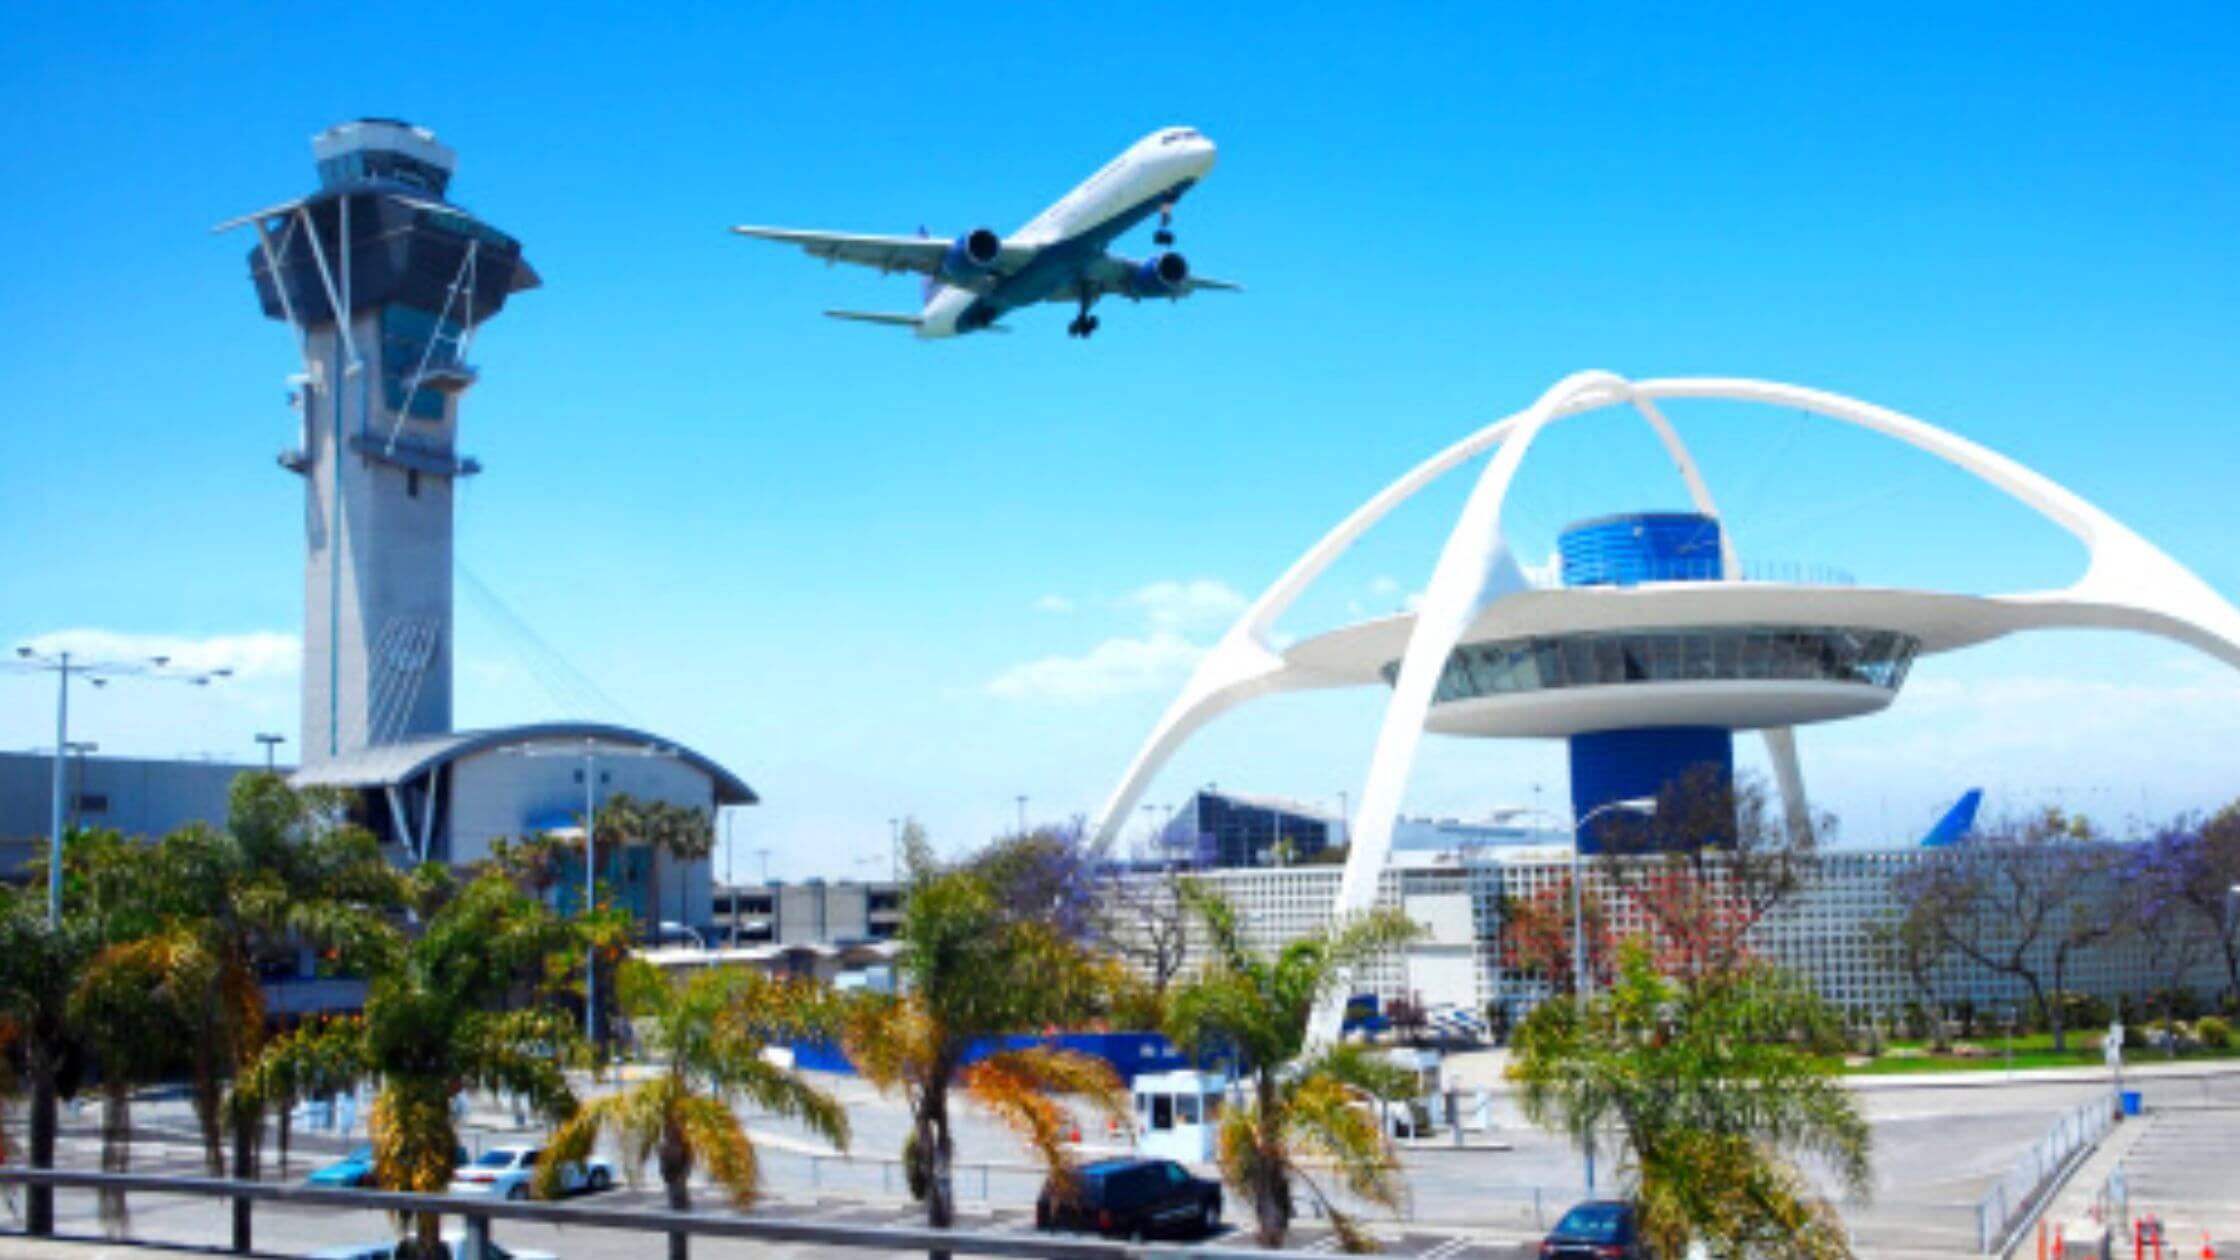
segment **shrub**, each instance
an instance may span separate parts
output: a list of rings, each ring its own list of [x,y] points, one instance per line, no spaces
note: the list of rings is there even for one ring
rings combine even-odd
[[[2233,1044],[2233,1032],[2230,1024],[2218,1016],[2204,1016],[2196,1022],[2195,1031],[2196,1037],[2203,1046],[2212,1049],[2222,1050],[2231,1048]]]
[[[2050,1031],[2051,1024],[2046,1007],[2058,1006],[2064,1029],[2072,1031],[2106,1027],[2111,1021],[2113,1011],[2108,1003],[2090,994],[2072,991],[2063,991],[2051,995],[2043,1005],[2033,1001],[2025,1015],[2026,1027],[2034,1031]]]

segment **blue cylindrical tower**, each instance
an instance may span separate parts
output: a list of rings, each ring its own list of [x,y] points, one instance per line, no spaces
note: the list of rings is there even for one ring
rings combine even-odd
[[[1716,518],[1696,513],[1655,512],[1622,514],[1580,522],[1563,531],[1558,544],[1564,586],[1632,586],[1648,583],[1717,581],[1722,577],[1722,531]],[[1569,738],[1573,818],[1582,820],[1616,801],[1656,796],[1664,787],[1692,771],[1709,765],[1721,786],[1732,785],[1733,741],[1730,728],[1706,726],[1659,726],[1581,732]],[[1599,852],[1602,818],[1582,829],[1579,839],[1583,852]]]

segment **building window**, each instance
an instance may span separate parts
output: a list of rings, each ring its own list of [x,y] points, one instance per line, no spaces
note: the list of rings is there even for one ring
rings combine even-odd
[[[79,813],[107,813],[108,801],[105,793],[80,793],[77,798],[77,809]]]

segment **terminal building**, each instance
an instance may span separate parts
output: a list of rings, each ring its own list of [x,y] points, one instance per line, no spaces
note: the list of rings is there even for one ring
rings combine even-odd
[[[1399,905],[1430,927],[1424,942],[1358,981],[1387,995],[1474,1006],[1534,997],[1503,973],[1493,952],[1503,898],[1533,892],[1603,847],[1610,830],[1685,772],[1731,781],[1737,732],[1763,739],[1786,829],[1803,839],[1814,825],[1795,730],[1877,712],[1897,702],[1914,661],[2024,631],[2073,627],[2157,634],[2240,667],[2240,610],[2173,559],[2071,491],[1960,436],[1859,399],[1774,382],[1716,378],[1625,379],[1602,371],[1568,376],[1527,408],[1464,437],[1381,490],[1293,563],[1218,642],[1153,729],[1093,823],[1092,845],[1106,852],[1159,769],[1197,730],[1227,711],[1274,693],[1340,687],[1384,688],[1388,697],[1352,819],[1344,867],[1222,871],[1209,876],[1238,897],[1247,923],[1268,941],[1379,904]],[[2078,540],[2090,558],[2082,576],[2067,589],[1984,595],[1858,585],[1837,574],[1748,568],[1666,406],[1687,399],[1769,406],[1888,438],[1948,463],[2029,508]],[[1569,745],[1571,817],[1556,848],[1515,847],[1426,854],[1401,850],[1401,805],[1418,746],[1427,734],[1480,739],[1562,739]],[[1690,502],[1685,510],[1630,513],[1576,523],[1561,533],[1557,580],[1534,580],[1519,563],[1501,515],[1527,450],[1547,427],[1611,408],[1637,413],[1668,455]],[[1415,610],[1299,637],[1277,634],[1276,623],[1327,568],[1390,512],[1444,475],[1479,460],[1483,463]],[[1759,925],[1757,948],[1799,966],[1834,1000],[1873,1005],[1891,996],[1896,982],[1864,949],[1865,932],[1898,909],[1891,882],[1923,849],[1830,853],[1805,891]],[[1316,1035],[1335,1036],[1343,995],[1317,1013]],[[2076,977],[2086,989],[2118,983],[2113,972]]]

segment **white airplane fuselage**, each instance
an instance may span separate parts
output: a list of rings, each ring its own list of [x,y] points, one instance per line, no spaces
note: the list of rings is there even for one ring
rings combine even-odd
[[[1102,255],[1111,242],[1149,216],[1171,206],[1215,165],[1216,148],[1212,142],[1188,128],[1165,128],[1142,139],[1004,240],[1004,244],[1037,250],[1033,261],[984,292],[933,282],[916,331],[920,338],[943,338],[984,329],[1008,311],[1043,300],[1074,282],[1083,263]]]

